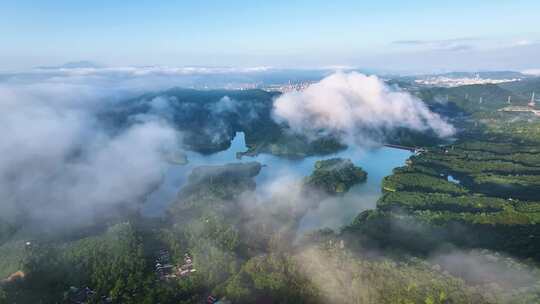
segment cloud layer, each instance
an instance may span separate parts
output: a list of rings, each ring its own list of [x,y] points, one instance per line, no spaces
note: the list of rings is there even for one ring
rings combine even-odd
[[[420,131],[433,130],[439,137],[447,137],[454,133],[455,129],[438,115],[430,111],[422,101],[405,92],[387,86],[382,80],[375,76],[368,76],[355,72],[333,74],[310,86],[305,91],[286,93],[277,98],[274,104],[274,117],[279,122],[286,122],[293,131],[314,136],[330,133],[341,137],[346,140],[378,140],[379,135],[396,128],[403,127]]]
[[[2,135],[0,146],[0,220],[34,222],[51,228],[90,223],[94,220],[126,206],[135,206],[161,179],[165,164],[163,153],[177,147],[177,134],[172,128],[155,116],[137,122],[125,130],[112,134],[101,125],[96,116],[98,111],[108,104],[103,100],[114,95],[114,90],[108,91],[89,82],[84,83],[45,81],[28,81],[23,84],[0,83],[0,104],[3,110],[0,128]]]

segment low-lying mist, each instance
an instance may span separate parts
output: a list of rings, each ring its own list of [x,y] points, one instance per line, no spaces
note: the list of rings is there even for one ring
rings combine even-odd
[[[201,138],[210,139],[211,143],[228,141],[234,132],[229,118],[240,118],[251,123],[260,118],[261,106],[244,100],[235,100],[224,93],[216,102],[208,103],[202,109],[190,107],[198,101],[180,100],[173,96],[154,94],[151,99],[137,101],[149,103],[143,112],[130,113],[126,118],[129,123],[118,129],[113,129],[102,121],[100,115],[120,102],[136,101],[133,97],[151,90],[162,90],[177,85],[193,85],[194,81],[204,83],[205,79],[234,73],[236,78],[248,79],[261,71],[253,70],[160,69],[156,68],[108,69],[91,68],[87,69],[51,69],[4,75],[0,84],[0,98],[4,111],[0,125],[4,135],[0,145],[0,179],[1,218],[10,222],[24,220],[48,224],[42,227],[62,227],[90,223],[97,217],[136,208],[146,195],[160,184],[167,165],[162,155],[177,152],[180,146],[182,135],[177,124],[179,119],[189,123],[191,111],[195,110],[208,119],[197,131]],[[301,92],[285,93],[274,100],[274,119],[279,123],[285,122],[293,132],[313,137],[328,132],[348,143],[365,145],[381,139],[376,136],[399,126],[418,130],[431,129],[441,136],[453,134],[453,128],[437,115],[431,112],[418,100],[406,93],[389,87],[375,76],[367,76],[353,72],[332,74]],[[234,126],[247,122],[233,121]]]
[[[125,89],[115,89],[101,86],[99,81],[92,78],[82,80],[79,76],[60,78],[56,76],[13,80],[0,83],[0,102],[3,110],[0,126],[3,135],[0,144],[0,217],[4,220],[17,225],[21,223],[35,223],[43,231],[54,228],[66,229],[70,227],[89,224],[98,217],[126,211],[125,207],[132,208],[145,195],[160,182],[165,165],[162,154],[178,148],[179,134],[160,117],[150,116],[136,122],[126,129],[113,134],[103,126],[97,118],[96,114],[116,100],[129,95]]]

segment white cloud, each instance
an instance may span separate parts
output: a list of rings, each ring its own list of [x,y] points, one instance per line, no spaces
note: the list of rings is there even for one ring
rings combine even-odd
[[[235,73],[252,73],[270,71],[273,68],[266,66],[259,66],[242,68],[230,67],[182,67],[160,66],[144,66],[140,67],[130,66],[125,67],[82,67],[66,68],[62,67],[54,68],[37,68],[32,70],[31,73],[36,74],[43,74],[56,73],[69,76],[109,75],[114,74],[121,75],[125,77],[147,76],[156,75],[179,76],[192,75],[226,74]]]
[[[536,76],[540,76],[540,69],[528,69],[521,72],[526,75]]]
[[[427,49],[439,51],[463,51],[470,50],[476,47],[481,40],[482,39],[468,37],[470,38],[461,38],[442,40],[404,40],[394,41],[393,44],[396,45],[408,47]]]
[[[378,140],[373,136],[380,136],[381,132],[403,127],[422,131],[431,129],[442,138],[454,134],[454,128],[439,116],[428,109],[423,102],[406,92],[394,89],[388,86],[376,76],[368,76],[354,72],[349,73],[336,73],[310,86],[305,91],[285,93],[274,101],[274,115],[277,121],[287,123],[293,131],[316,136],[321,132],[328,132],[341,136],[346,140]]]
[[[526,46],[531,45],[536,43],[535,41],[526,39],[522,39],[522,40],[515,41],[513,45],[516,46]]]
[[[3,109],[0,125],[2,136],[0,143],[0,217],[14,219],[17,214],[27,216],[40,223],[48,223],[47,227],[53,227],[55,223],[64,228],[72,225],[89,223],[93,218],[102,214],[109,214],[121,206],[135,206],[161,179],[166,164],[162,156],[163,152],[177,147],[177,133],[160,119],[148,117],[116,135],[109,134],[96,118],[96,113],[106,105],[104,100],[114,92],[89,83],[52,82],[30,82],[23,84],[0,84],[0,105]],[[164,104],[156,101],[156,106]]]

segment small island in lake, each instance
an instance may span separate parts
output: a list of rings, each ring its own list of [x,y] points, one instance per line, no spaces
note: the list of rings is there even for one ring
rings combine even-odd
[[[194,194],[199,194],[206,197],[212,195],[225,199],[231,199],[245,191],[251,191],[255,189],[256,184],[253,178],[258,175],[263,166],[257,162],[248,162],[246,163],[232,163],[221,165],[205,165],[194,168],[188,178],[188,182],[181,191],[179,195],[183,198],[194,196]]]
[[[354,185],[367,180],[367,173],[359,167],[354,165],[350,159],[338,158],[334,158],[330,159],[317,161],[314,166],[315,168],[312,174],[306,178],[305,184],[322,190],[329,194],[334,194],[345,193]]]

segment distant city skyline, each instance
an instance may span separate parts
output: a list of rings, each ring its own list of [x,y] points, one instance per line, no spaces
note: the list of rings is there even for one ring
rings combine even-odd
[[[88,1],[47,0],[39,1],[18,0],[0,2],[0,36],[2,40],[0,51],[0,70],[13,69],[26,69],[37,66],[52,66],[74,61],[90,61],[106,66],[130,66],[153,65],[176,66],[229,66],[240,67],[269,66],[281,68],[316,68],[332,66],[342,66],[400,72],[435,72],[465,70],[527,70],[540,68],[540,2],[528,0],[518,1],[466,1],[460,0],[444,3],[424,0],[402,1],[270,1],[262,3],[248,1],[147,1],[139,2],[117,1]]]

